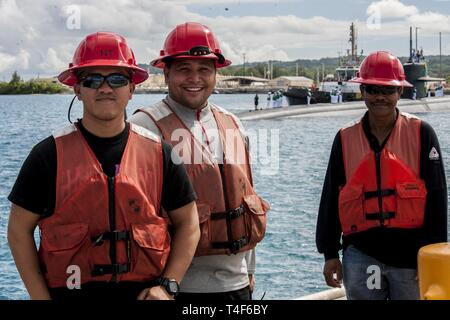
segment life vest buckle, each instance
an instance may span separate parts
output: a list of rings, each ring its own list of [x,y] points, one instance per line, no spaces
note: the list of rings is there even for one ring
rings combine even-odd
[[[243,237],[235,241],[230,242],[230,249],[232,253],[235,253],[240,251],[240,249],[244,247],[248,242],[247,238]]]
[[[236,253],[240,251],[244,246],[248,244],[248,240],[245,236],[241,238],[233,241],[215,242],[212,243],[212,247],[216,249],[227,249],[231,251],[231,253]]]
[[[245,212],[245,210],[243,205],[242,205],[238,207],[229,211],[212,213],[211,216],[211,220],[219,220],[224,219],[231,220],[236,219],[243,215]]]
[[[92,276],[101,276],[107,274],[111,274],[116,275],[126,273],[130,271],[131,270],[131,266],[128,262],[127,264],[120,264],[100,265],[94,265],[94,267],[91,273]]]
[[[378,212],[376,213],[367,213],[366,215],[366,219],[369,220],[380,220],[383,224],[385,220],[395,218],[395,212]]]

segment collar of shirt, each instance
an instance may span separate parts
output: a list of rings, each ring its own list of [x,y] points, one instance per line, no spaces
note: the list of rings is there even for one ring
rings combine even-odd
[[[223,160],[223,149],[218,133],[218,127],[209,103],[203,108],[199,110],[195,110],[184,106],[174,100],[168,95],[166,100],[173,110],[200,143],[201,142],[205,149],[208,150],[220,164]]]
[[[196,110],[186,107],[174,100],[168,95],[166,98],[167,101],[174,111],[180,118],[190,130],[194,126],[196,121],[198,121],[204,124],[209,122],[213,119],[213,115],[209,101],[205,107],[199,110]],[[214,122],[215,125],[215,121]]]
[[[372,149],[376,152],[381,152],[388,140],[392,131],[389,134],[380,146],[377,138],[372,134],[369,121],[369,115],[368,110],[364,115],[362,119],[362,124],[364,132],[367,138]],[[396,122],[399,116],[400,111],[397,107],[396,110],[396,118],[395,123]]]

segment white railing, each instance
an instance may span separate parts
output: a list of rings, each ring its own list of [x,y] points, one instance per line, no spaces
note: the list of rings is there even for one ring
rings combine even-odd
[[[337,288],[326,290],[312,294],[293,299],[295,300],[345,300],[346,296],[344,287],[340,287],[342,288]]]

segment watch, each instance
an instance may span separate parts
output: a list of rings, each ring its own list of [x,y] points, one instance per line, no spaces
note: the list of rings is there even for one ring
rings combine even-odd
[[[178,282],[174,279],[164,278],[165,277],[160,277],[155,280],[155,281],[157,284],[164,287],[168,294],[173,295],[171,296],[176,297],[178,295],[179,291],[179,286]]]

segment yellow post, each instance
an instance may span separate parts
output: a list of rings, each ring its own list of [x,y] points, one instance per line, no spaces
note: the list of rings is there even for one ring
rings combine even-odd
[[[422,300],[450,300],[450,243],[438,243],[425,246],[420,249],[418,255],[418,272],[419,278],[420,296]]]

